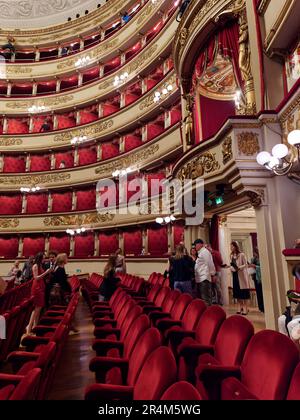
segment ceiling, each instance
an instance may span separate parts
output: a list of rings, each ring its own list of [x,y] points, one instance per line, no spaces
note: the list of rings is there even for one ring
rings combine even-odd
[[[96,9],[98,4],[104,4],[106,0],[4,0],[0,0],[0,25],[1,29],[29,29],[45,27],[66,22],[69,16],[74,20],[77,14],[84,15],[86,10],[92,11]]]

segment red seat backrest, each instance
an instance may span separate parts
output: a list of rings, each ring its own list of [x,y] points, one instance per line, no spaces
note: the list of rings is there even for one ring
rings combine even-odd
[[[163,307],[163,311],[166,312],[170,313],[175,303],[180,296],[182,294],[177,290],[173,290],[164,301],[162,307]]]
[[[183,293],[177,300],[171,311],[171,315],[172,319],[176,320],[180,320],[182,317],[186,309],[189,304],[193,299],[191,295],[187,293]]]
[[[187,330],[194,330],[194,329],[198,322],[201,316],[205,310],[206,309],[206,305],[204,301],[200,299],[194,299],[188,306],[182,318],[182,327]]]
[[[211,306],[206,309],[200,318],[198,324],[196,328],[196,339],[200,344],[207,345],[211,345],[215,343],[216,337],[220,327],[226,318],[226,313],[221,307],[217,306]]]
[[[202,398],[198,391],[193,385],[188,382],[184,381],[179,381],[181,382],[177,382],[169,387],[164,393],[161,398],[161,400],[171,400],[175,401],[182,400],[202,400]]]
[[[290,383],[289,389],[287,397],[287,400],[300,400],[300,363],[298,363],[293,373],[292,379]]]
[[[30,371],[19,383],[15,388],[9,399],[10,400],[34,400],[36,397],[38,389],[41,372],[41,369],[37,368],[35,368]]]

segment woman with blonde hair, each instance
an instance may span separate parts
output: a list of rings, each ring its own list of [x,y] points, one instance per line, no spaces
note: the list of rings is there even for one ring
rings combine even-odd
[[[68,281],[68,277],[65,270],[65,265],[67,264],[68,260],[67,254],[63,253],[57,255],[56,260],[56,264],[50,282],[51,287],[50,296],[50,300],[56,290],[55,294],[57,297],[60,292],[60,299],[62,304],[68,303],[69,297],[72,291],[70,285]]]
[[[172,274],[174,282],[174,289],[177,289],[184,293],[188,293],[192,295],[192,284],[194,269],[194,263],[191,257],[186,254],[186,247],[182,244],[178,244],[175,249],[175,255],[171,259],[170,264],[172,267]]]
[[[238,243],[234,240],[231,244],[231,256],[230,254],[231,261],[230,268],[232,272],[233,284],[233,298],[238,300],[238,309],[237,314],[247,315],[249,311],[248,310],[248,302],[250,298],[250,280],[248,272],[248,265],[247,260],[245,254],[240,251]]]

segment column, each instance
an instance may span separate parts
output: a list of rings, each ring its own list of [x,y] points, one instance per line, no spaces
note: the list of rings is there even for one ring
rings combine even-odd
[[[82,73],[78,73],[78,87],[82,86],[83,82],[83,74]]]
[[[0,157],[0,172],[3,172],[4,161],[4,157],[2,154]]]
[[[37,83],[34,81],[32,89],[32,94],[34,97],[37,93]]]
[[[102,145],[103,144],[99,143],[97,145],[97,161],[100,161],[102,158]]]
[[[102,28],[101,27],[100,34],[100,41],[103,41],[105,38],[105,30]]]
[[[169,223],[167,227],[168,241],[168,249],[172,250],[170,251],[174,250],[174,241],[173,230],[173,226],[170,224]]]
[[[120,51],[121,54],[120,59],[121,66],[125,64],[126,60],[126,56],[125,53]]]
[[[6,134],[7,133],[8,125],[8,121],[6,116],[3,116],[3,134]]]
[[[103,116],[103,112],[102,105],[100,102],[98,105],[98,118],[101,118]]]
[[[76,193],[73,189],[72,196],[72,211],[76,210],[76,208],[77,200]]]
[[[166,111],[165,114],[165,128],[166,128],[170,127],[171,123],[170,111]]]
[[[123,234],[121,231],[118,233],[119,247],[122,251],[123,255],[124,253],[124,241]]]
[[[40,61],[40,52],[38,47],[36,47],[35,52],[35,60],[36,62]]]
[[[22,200],[22,208],[21,213],[24,214],[26,213],[27,205],[27,197],[25,193],[23,193]]]
[[[26,156],[25,171],[28,172],[30,171],[31,163],[30,154],[27,154]]]
[[[61,80],[58,78],[57,77],[56,84],[56,93],[59,93],[60,92]]]
[[[51,162],[50,164],[51,170],[55,169],[56,159],[56,157],[54,153],[51,153]]]
[[[125,92],[123,91],[121,92],[120,93],[120,108],[123,108],[125,105]]]
[[[147,228],[143,228],[142,231],[142,246],[143,246],[145,250],[145,253],[147,256],[148,252],[148,239]]]
[[[45,243],[45,253],[48,257],[49,254],[50,244],[49,238],[50,240],[50,234],[48,233],[46,234]]]
[[[75,243],[74,241],[74,237],[75,236],[71,235],[70,240],[70,257],[73,257],[74,255],[74,247]]]
[[[76,147],[74,151],[74,166],[78,166],[79,157],[78,152],[78,148]]]
[[[95,231],[94,234],[94,255],[95,257],[99,256],[99,236],[97,231]]]
[[[32,133],[33,129],[33,120],[34,122],[32,115],[30,115],[29,120],[29,133]]]
[[[59,59],[62,55],[62,48],[61,44],[58,48],[58,57]]]
[[[103,78],[104,74],[104,66],[101,64],[100,63],[99,70],[99,78]]]
[[[80,51],[83,51],[84,49],[84,41],[81,37],[80,39]]]
[[[48,205],[47,212],[51,212],[52,210],[52,195],[50,191],[48,194]]]
[[[224,220],[220,223],[219,230],[219,249],[224,263],[229,264],[230,262],[229,254],[230,252],[230,243],[231,241],[229,229],[227,228],[226,219],[222,219]],[[229,305],[229,297],[228,288],[232,283],[232,278],[231,271],[227,269],[221,269],[221,283],[222,293],[224,305]]]
[[[146,142],[147,140],[147,129],[146,125],[143,125],[142,128],[142,142]]]
[[[78,109],[75,113],[76,117],[76,125],[80,125],[81,117],[80,112]]]
[[[124,153],[125,151],[125,147],[124,136],[121,136],[119,139],[119,151],[120,153]]]
[[[143,78],[141,84],[142,90],[142,94],[146,93],[147,91],[147,78]]]
[[[18,251],[18,258],[21,258],[23,255],[23,235],[21,235],[19,236]]]
[[[10,97],[11,96],[12,84],[11,82],[8,82],[7,87],[7,96]]]
[[[55,115],[57,114],[53,115],[53,129],[56,130],[58,126],[58,124],[57,115]]]

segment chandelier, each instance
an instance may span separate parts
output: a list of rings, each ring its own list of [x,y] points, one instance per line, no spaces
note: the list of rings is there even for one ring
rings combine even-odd
[[[89,64],[91,60],[90,56],[84,56],[86,57],[82,57],[78,59],[75,63],[75,67],[82,67]]]
[[[75,145],[74,144],[82,143],[88,140],[88,137],[84,135],[83,136],[75,137],[74,136],[71,140],[71,144]]]
[[[40,191],[41,188],[38,186],[34,186],[32,187],[22,187],[20,188],[20,192],[28,193],[31,192],[35,193],[36,192]]]
[[[66,233],[72,236],[86,232],[86,228],[84,227],[78,227],[80,228],[72,229],[68,229],[67,228]]]
[[[288,143],[297,149],[297,161],[296,163],[293,155],[285,144],[276,144],[273,148],[271,153],[264,151],[260,152],[257,156],[257,160],[258,164],[273,172],[274,174],[279,176],[283,176],[287,175],[291,179],[296,182],[300,183],[299,165],[300,163],[300,130],[293,130],[288,136]]]
[[[33,105],[29,107],[28,110],[29,113],[36,113],[45,112],[47,109],[48,108],[43,105],[41,106],[35,105]]]
[[[166,95],[173,90],[173,86],[174,85],[170,84],[168,86],[163,88],[161,92],[160,91],[156,91],[154,94],[154,98],[153,100],[155,103],[160,101],[160,100],[164,98],[165,94]]]
[[[114,80],[113,85],[116,87],[122,83],[124,83],[129,76],[128,72],[125,72],[120,75],[121,76],[116,75]]]
[[[171,216],[161,217],[157,217],[156,219],[156,223],[160,224],[161,225],[166,225],[170,223],[175,221],[176,219],[174,215],[169,215]]]

